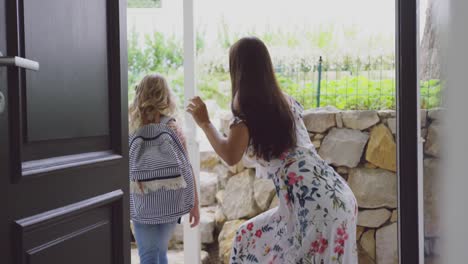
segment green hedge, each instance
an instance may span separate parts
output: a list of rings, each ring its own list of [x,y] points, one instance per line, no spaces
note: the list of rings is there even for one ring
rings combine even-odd
[[[137,33],[133,31],[129,34],[128,47],[128,72],[129,100],[133,99],[134,87],[145,74],[158,72],[166,76],[171,87],[182,103],[183,99],[183,53],[181,41],[172,36],[166,36],[158,32],[145,36],[142,44]],[[396,87],[394,79],[373,80],[359,75],[359,71],[354,73],[358,76],[342,77],[337,80],[321,80],[320,103],[321,107],[330,105],[342,110],[365,109],[395,109],[396,102],[395,95]],[[222,108],[227,109],[231,98],[229,87],[229,73],[218,57],[207,63],[208,66],[200,67],[197,78],[200,95],[205,99],[215,100]],[[284,71],[289,62],[285,64],[276,65],[278,82],[283,90],[301,102],[305,108],[317,107],[317,84],[309,80],[297,81]],[[420,88],[422,107],[428,109],[440,106],[441,83],[437,80],[431,80],[421,83]],[[348,71],[355,66],[350,58],[346,57],[342,66],[333,68],[342,71]],[[204,43],[202,37],[197,34],[197,53],[204,49]],[[299,69],[309,72],[314,67],[310,65],[306,67],[299,67]],[[374,67],[370,64],[362,69],[368,70]],[[324,68],[329,67],[329,63],[324,63]]]
[[[130,8],[160,8],[161,6],[161,0],[128,0],[127,3],[127,7]]]

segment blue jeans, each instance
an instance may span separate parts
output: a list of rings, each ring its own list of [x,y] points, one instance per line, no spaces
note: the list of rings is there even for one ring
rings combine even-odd
[[[169,240],[171,239],[174,229],[177,223],[155,224],[142,224],[133,222],[135,235],[135,239],[137,244],[140,260],[140,264],[168,264],[167,253]]]

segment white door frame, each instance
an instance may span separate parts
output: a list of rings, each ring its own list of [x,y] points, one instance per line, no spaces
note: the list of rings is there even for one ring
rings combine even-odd
[[[183,28],[184,62],[184,96],[185,102],[194,97],[197,93],[195,70],[195,54],[196,50],[195,37],[194,14],[194,0],[183,0]],[[200,231],[199,227],[193,228],[190,227],[188,216],[185,216],[183,220],[184,228],[184,263],[200,264],[201,256],[201,246]],[[185,126],[187,138],[187,144],[189,155],[193,168],[195,176],[198,195],[200,192],[200,173],[200,160],[199,147],[197,139],[197,128],[192,118],[186,113],[185,116]]]

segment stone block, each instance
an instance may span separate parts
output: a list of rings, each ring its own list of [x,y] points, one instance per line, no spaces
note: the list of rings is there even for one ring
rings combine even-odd
[[[335,114],[337,113],[320,110],[308,110],[304,112],[303,116],[304,124],[305,124],[308,131],[315,133],[323,133],[330,129],[331,128],[336,126],[336,121]]]
[[[369,209],[385,207],[392,208],[397,208],[397,177],[395,173],[381,169],[377,169],[358,168],[350,170],[348,181],[349,185],[357,199],[359,207],[364,208],[371,208]]]
[[[383,227],[377,230],[376,235],[376,259],[378,264],[399,264],[398,254],[398,250],[397,223],[393,223],[393,224]]]
[[[201,173],[200,171],[200,201],[199,201],[201,206],[208,206],[213,205],[217,202],[215,197],[217,192],[218,183],[218,179],[216,174],[202,171]]]
[[[361,159],[363,151],[369,137],[367,133],[364,133],[358,130],[346,129],[339,129],[333,128],[323,141],[320,149],[319,154],[327,163],[337,166],[345,166],[351,168],[356,167],[359,163]]]
[[[362,236],[360,240],[360,244],[363,249],[364,249],[371,259],[375,260],[376,258],[376,247],[375,234],[375,230],[371,229],[371,230],[366,231]]]
[[[391,216],[391,212],[387,209],[381,208],[382,209],[372,210],[367,210],[359,211],[358,218],[358,225],[360,226],[373,228],[377,228],[381,226],[387,222]]]
[[[271,179],[264,179],[256,178],[254,182],[254,197],[256,202],[258,206],[262,212],[267,210],[269,207],[272,200],[276,193],[276,188]]]
[[[346,111],[341,113],[342,117],[343,123],[345,127],[357,130],[364,130],[369,128],[377,124],[380,120],[380,119],[376,111],[368,110],[364,110],[366,111]]]
[[[222,207],[225,214],[228,220],[232,220],[246,218],[250,218],[256,215],[259,211],[255,201],[254,196],[253,184],[255,179],[254,172],[251,170],[247,170],[239,174],[232,176],[229,180],[226,186],[223,199]]]
[[[366,155],[366,160],[378,167],[392,171],[396,172],[396,144],[392,134],[386,126],[381,124],[373,128],[371,131],[369,142],[367,146]]]
[[[227,222],[226,222],[223,227],[223,228],[218,237],[219,247],[219,257],[223,264],[229,264],[230,257],[232,246],[233,241],[236,234],[236,232],[241,225],[246,221],[244,220],[235,220]]]

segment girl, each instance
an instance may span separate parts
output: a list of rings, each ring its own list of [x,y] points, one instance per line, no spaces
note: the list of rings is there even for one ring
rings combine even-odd
[[[186,149],[185,138],[180,127],[176,122],[174,118],[176,111],[176,104],[165,79],[161,75],[155,74],[150,74],[143,78],[136,88],[136,94],[134,100],[129,109],[130,125],[130,133],[131,135],[140,129],[159,123],[164,123],[172,129],[177,137],[184,147],[186,155]],[[140,216],[135,208],[135,199],[132,193],[131,198],[131,216],[141,264],[168,264],[167,256],[168,244],[177,222],[170,219],[162,219],[159,217],[149,220],[147,216]],[[194,190],[190,190],[195,196],[195,204],[190,213],[191,228],[197,226],[199,222],[199,214],[198,197],[195,187]],[[142,195],[151,186],[147,184],[165,184],[169,187],[167,179],[165,183],[156,183],[137,181],[131,181],[131,190],[136,184],[136,189],[140,189]],[[142,205],[150,212],[152,207],[156,207],[169,206],[166,204],[157,204],[149,203]]]
[[[232,112],[234,117],[228,138],[222,137],[211,123],[204,102],[198,97],[194,98],[188,106],[187,110],[203,130],[218,155],[230,165],[237,164],[245,154],[245,158],[256,163],[257,176],[271,179],[275,185],[280,202],[279,207],[270,210],[246,222],[239,228],[235,237],[230,260],[231,264],[248,263],[272,263],[285,264],[328,263],[357,264],[356,241],[357,204],[355,197],[345,181],[325,162],[319,157],[312,144],[302,118],[303,107],[292,98],[282,93],[276,79],[269,53],[263,42],[255,37],[241,39],[230,48],[229,60],[232,89]]]

